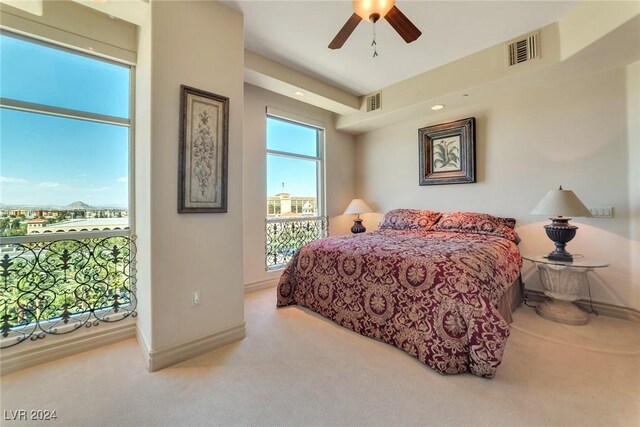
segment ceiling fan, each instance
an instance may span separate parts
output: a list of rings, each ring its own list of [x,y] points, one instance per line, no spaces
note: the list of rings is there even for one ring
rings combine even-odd
[[[375,23],[384,17],[404,40],[407,44],[415,41],[422,33],[395,5],[395,0],[354,0],[353,3],[354,12],[337,34],[328,46],[331,49],[340,49],[355,29],[362,19]]]

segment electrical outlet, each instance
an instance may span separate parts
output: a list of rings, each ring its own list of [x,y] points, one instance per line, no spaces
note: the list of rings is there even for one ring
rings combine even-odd
[[[593,217],[602,218],[612,218],[613,216],[613,207],[591,207],[589,209]]]
[[[200,291],[198,290],[192,292],[192,305],[198,305],[200,302]]]

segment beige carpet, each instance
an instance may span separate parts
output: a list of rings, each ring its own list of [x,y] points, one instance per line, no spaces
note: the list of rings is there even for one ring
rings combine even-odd
[[[2,377],[1,413],[5,419],[11,410],[27,409],[57,410],[57,422],[33,422],[34,425],[87,426],[203,426],[207,425],[376,426],[501,426],[640,426],[640,328],[638,324],[605,317],[593,317],[589,325],[573,327],[556,324],[538,317],[531,308],[521,308],[516,312],[510,340],[496,378],[489,380],[470,375],[442,376],[395,348],[355,334],[302,309],[292,307],[276,310],[274,288],[246,295],[247,338],[242,341],[152,374],[146,372],[136,341],[130,340]],[[2,420],[2,426],[27,425],[31,423]]]

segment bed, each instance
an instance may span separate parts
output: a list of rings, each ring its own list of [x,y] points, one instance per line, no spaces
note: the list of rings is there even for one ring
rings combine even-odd
[[[412,355],[438,372],[448,374],[467,372],[484,377],[493,377],[500,363],[509,333],[510,310],[519,304],[521,296],[519,282],[522,259],[517,246],[518,237],[514,230],[516,220],[477,213],[453,212],[442,214],[433,211],[398,209],[386,214],[377,231],[365,234],[329,237],[312,242],[304,246],[294,255],[281,276],[277,290],[277,307],[299,304],[355,332],[393,345]]]

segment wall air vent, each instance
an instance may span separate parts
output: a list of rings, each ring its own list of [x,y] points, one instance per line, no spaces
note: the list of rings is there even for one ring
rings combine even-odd
[[[376,93],[366,97],[367,110],[365,111],[369,112],[377,110],[381,108],[381,93],[379,92],[377,93]]]
[[[514,41],[508,44],[509,66],[512,66],[539,57],[538,40],[538,33],[534,33],[522,38]]]

